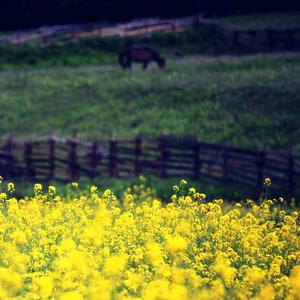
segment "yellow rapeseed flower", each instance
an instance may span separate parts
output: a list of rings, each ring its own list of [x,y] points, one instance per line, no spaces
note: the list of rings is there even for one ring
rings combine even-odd
[[[0,201],[5,201],[7,198],[7,194],[5,193],[0,193]]]
[[[90,192],[92,193],[96,193],[98,188],[96,187],[98,186],[92,185],[90,188]]]
[[[35,194],[38,195],[41,193],[42,193],[43,188],[42,184],[38,183],[35,184],[33,189]]]
[[[272,182],[271,183],[271,179],[267,177],[267,178],[264,179],[264,185],[266,186],[270,186]]]
[[[48,190],[49,195],[55,195],[56,193],[56,187],[54,186],[50,186],[49,185]]]
[[[187,181],[184,179],[183,178],[180,182],[180,186],[183,187],[186,185],[187,185]]]
[[[221,199],[204,202],[206,195],[193,188],[180,190],[180,194],[173,195],[171,203],[165,203],[155,195],[154,191],[142,185],[136,185],[124,191],[120,200],[109,188],[102,195],[95,189],[85,193],[74,190],[66,196],[56,194],[56,186],[49,186],[47,195],[42,195],[42,185],[35,185],[35,197],[18,198],[11,193],[0,193],[0,299],[88,299],[92,300],[133,299],[195,300],[200,299],[279,299],[296,300],[300,292],[300,231],[299,208],[282,207],[280,200],[268,199],[258,202],[248,199],[246,203],[228,204]]]
[[[166,247],[168,251],[172,254],[174,254],[181,251],[185,250],[187,246],[187,242],[186,241],[183,237],[179,236],[175,236],[167,239],[167,242]]]
[[[10,182],[7,184],[7,188],[9,192],[14,192],[15,191],[15,187],[14,183]]]
[[[72,182],[71,185],[73,188],[77,190],[79,188],[79,184],[76,182]]]
[[[179,191],[179,189],[178,185],[174,185],[173,188],[174,191],[177,192]]]

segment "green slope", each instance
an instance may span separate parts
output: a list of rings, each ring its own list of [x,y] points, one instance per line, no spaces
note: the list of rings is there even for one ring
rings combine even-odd
[[[137,66],[130,72],[121,70],[117,65],[68,67],[33,68],[29,70],[0,71],[0,136],[8,135],[37,138],[53,132],[63,136],[70,136],[76,131],[79,138],[87,139],[115,137],[120,138],[129,138],[139,134],[157,136],[163,133],[179,136],[194,135],[204,141],[220,143],[227,142],[234,145],[250,147],[299,147],[300,125],[300,54],[284,54],[280,55],[262,55],[246,57],[211,57],[195,56],[169,61],[167,69],[162,71],[155,66],[144,72]]]

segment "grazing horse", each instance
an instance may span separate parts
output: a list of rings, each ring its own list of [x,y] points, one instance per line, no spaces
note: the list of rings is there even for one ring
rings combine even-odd
[[[148,66],[149,62],[153,61],[157,63],[158,67],[163,68],[166,66],[166,60],[161,57],[157,52],[152,49],[148,47],[134,47],[136,48],[131,48],[119,53],[119,63],[122,68],[125,69],[127,68],[130,69],[133,62],[142,63],[144,71]]]

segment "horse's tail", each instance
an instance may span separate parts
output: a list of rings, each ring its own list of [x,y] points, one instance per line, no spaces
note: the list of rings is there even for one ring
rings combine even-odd
[[[119,55],[119,63],[121,67],[125,69],[128,65],[127,66],[128,62],[127,59],[128,61],[127,55],[129,55],[125,52],[120,52]]]

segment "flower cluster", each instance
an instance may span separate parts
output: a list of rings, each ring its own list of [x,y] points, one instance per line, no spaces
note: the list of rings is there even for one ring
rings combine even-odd
[[[171,300],[200,299],[299,299],[300,291],[300,228],[297,210],[284,210],[282,200],[265,200],[258,204],[251,200],[234,205],[224,204],[221,198],[207,203],[205,194],[197,192],[194,187],[186,188],[187,182],[182,180],[179,185],[174,187],[174,194],[170,203],[164,205],[149,188],[128,188],[119,200],[111,190],[102,191],[94,185],[84,193],[80,191],[77,183],[73,183],[72,199],[56,195],[56,188],[51,186],[43,192],[43,186],[38,184],[34,186],[34,196],[16,200],[13,196],[14,186],[11,182],[6,193],[2,191],[0,201],[0,299],[154,299]]]
[[[272,182],[271,183],[271,179],[267,177],[267,178],[264,179],[264,185],[266,186],[270,186]]]

